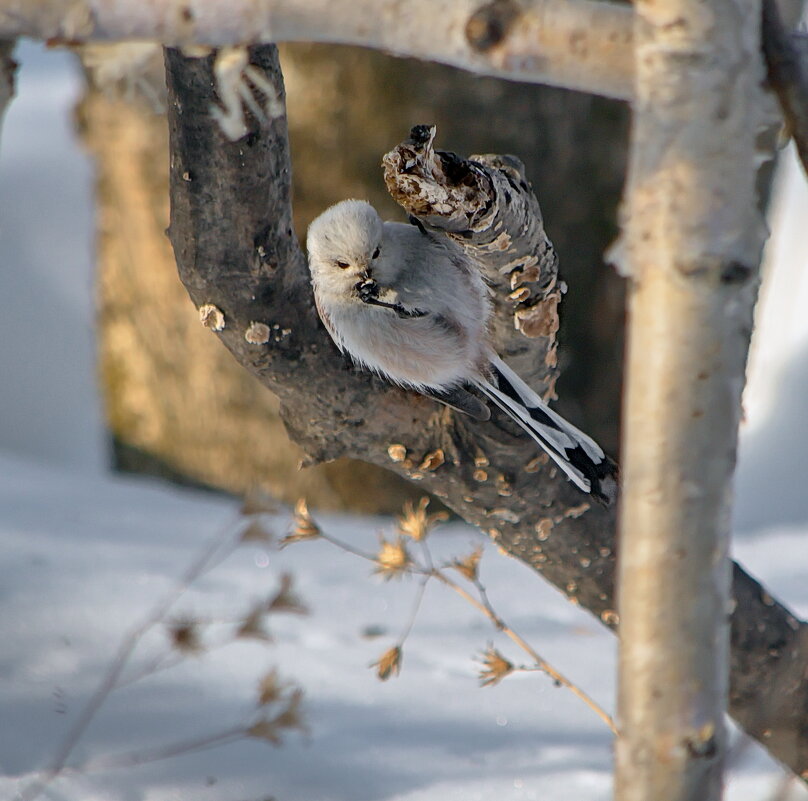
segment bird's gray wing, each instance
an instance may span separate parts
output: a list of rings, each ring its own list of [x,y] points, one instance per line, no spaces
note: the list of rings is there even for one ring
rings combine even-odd
[[[419,390],[423,394],[440,402],[479,421],[486,421],[490,419],[490,410],[486,404],[476,396],[461,387],[454,387],[446,390]]]

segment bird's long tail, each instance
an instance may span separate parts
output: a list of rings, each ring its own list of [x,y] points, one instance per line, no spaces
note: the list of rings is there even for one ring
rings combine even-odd
[[[614,483],[609,488],[613,492],[606,494],[605,479],[615,477],[617,468],[615,464],[592,439],[557,414],[512,370],[493,352],[490,358],[491,380],[480,378],[474,383],[484,394],[515,421],[540,445],[577,487],[604,502],[610,502],[613,498]]]

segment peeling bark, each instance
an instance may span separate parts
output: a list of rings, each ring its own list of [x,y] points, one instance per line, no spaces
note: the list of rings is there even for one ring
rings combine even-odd
[[[529,185],[522,163],[514,156],[484,155],[461,159],[453,154],[437,152],[433,149],[434,128],[417,126],[409,139],[383,157],[385,181],[390,194],[407,212],[428,228],[448,234],[479,265],[491,289],[495,312],[492,331],[494,344],[498,351],[524,379],[540,392],[552,394],[556,375],[556,335],[558,324],[557,306],[561,297],[557,256],[545,232],[538,202]]]
[[[262,125],[253,119],[247,136],[229,143],[207,113],[215,97],[211,58],[190,59],[171,49],[166,56],[169,91],[172,210],[170,232],[181,277],[197,307],[213,303],[224,315],[224,328],[217,334],[240,362],[280,397],[284,418],[293,437],[306,449],[312,462],[349,455],[388,467],[433,492],[470,523],[482,529],[504,550],[534,568],[569,597],[614,628],[615,511],[591,503],[537,453],[534,444],[497,414],[487,423],[473,422],[421,396],[400,390],[352,367],[339,354],[319,322],[313,304],[304,257],[292,228],[289,192],[290,161],[284,117],[277,117]],[[422,221],[436,229],[451,229],[450,235],[476,251],[494,285],[497,298],[497,339],[504,355],[538,389],[550,387],[555,375],[553,326],[558,301],[554,257],[538,217],[538,207],[529,186],[520,184],[518,161],[490,155],[471,162],[429,149],[429,137],[415,136],[386,157],[387,178],[405,207],[429,212]],[[777,603],[761,609],[762,588],[738,567],[736,578],[737,605],[733,616],[732,711],[739,723],[795,771],[808,770],[808,688],[801,676],[808,659],[807,629]],[[250,62],[262,70],[283,99],[282,78],[274,47],[250,48]],[[533,308],[539,337],[527,338],[514,328],[514,312]],[[782,704],[767,707],[767,684],[772,670],[779,669]],[[255,321],[268,325],[272,333],[267,344],[251,344],[244,336]],[[412,150],[418,180],[407,175],[397,158]],[[505,250],[490,246],[504,235],[511,240]],[[523,280],[530,294],[512,296]],[[441,449],[444,460],[427,458]],[[430,199],[442,196],[440,210]]]

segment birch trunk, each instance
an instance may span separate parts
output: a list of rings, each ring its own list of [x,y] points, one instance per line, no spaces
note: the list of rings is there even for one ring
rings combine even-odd
[[[73,43],[90,41],[151,40],[178,47],[195,44],[219,47],[261,42],[323,42],[352,44],[462,67],[478,73],[585,90],[612,97],[626,98],[631,85],[631,9],[627,5],[596,0],[535,0],[522,4],[509,0],[410,0],[405,5],[398,0],[305,0],[209,0],[205,3],[177,0],[145,3],[140,0],[73,0],[68,4],[46,0],[0,0],[0,37],[25,37]]]
[[[731,489],[744,373],[762,232],[755,201],[755,139],[763,106],[758,3],[753,0],[718,0],[708,6],[696,0],[637,1],[636,7],[636,99],[625,233],[631,279],[627,385],[624,403],[623,490],[618,587],[621,638],[616,793],[618,801],[709,801],[720,798],[725,745],[724,718],[728,691],[730,587],[728,552]]]
[[[324,42],[357,45],[460,67],[477,73],[570,88],[622,99],[632,98],[634,14],[629,4],[599,0],[494,0],[410,0],[405,5],[398,0],[308,0],[304,4],[296,0],[164,0],[147,3],[135,0],[0,0],[0,38],[28,37],[46,41],[71,43],[126,41],[155,41],[170,46],[206,45],[220,47],[266,42]],[[777,0],[785,25],[793,28],[799,17],[800,0]]]

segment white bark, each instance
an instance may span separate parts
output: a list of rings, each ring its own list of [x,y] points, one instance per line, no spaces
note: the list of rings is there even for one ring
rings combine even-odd
[[[755,135],[761,120],[763,71],[759,45],[760,6],[757,0],[637,0],[635,116],[624,235],[631,285],[626,392],[624,404],[623,485],[619,559],[620,666],[616,793],[618,801],[711,801],[720,797],[728,668],[729,565],[727,560],[731,491],[743,379],[763,228],[755,207]]]
[[[311,0],[63,0],[0,0],[0,37],[27,36],[42,40],[62,40],[68,42],[150,40],[173,46],[197,44],[224,46],[248,43],[302,41],[354,44],[458,66],[475,72],[561,86],[627,99],[631,90],[633,14],[629,6],[590,0],[500,0],[494,4],[481,0]]]
[[[635,28],[642,24],[629,5],[597,0],[411,0],[404,4],[395,0],[164,0],[0,0],[0,38],[28,37],[66,43],[93,43],[141,40],[182,47],[194,45],[222,47],[263,42],[323,42],[349,44],[384,50],[396,55],[435,61],[483,74],[574,89],[621,99],[632,99],[634,87],[633,41]],[[779,0],[780,13],[787,27],[794,28],[799,18],[802,0]]]

